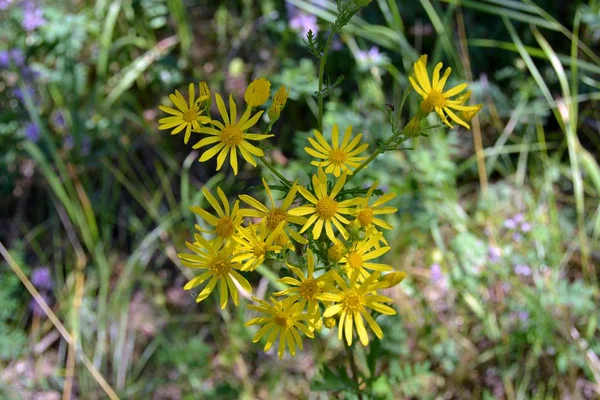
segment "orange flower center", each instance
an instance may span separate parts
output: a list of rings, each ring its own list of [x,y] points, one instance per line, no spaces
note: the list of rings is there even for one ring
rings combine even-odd
[[[183,120],[189,123],[190,123],[197,119],[198,116],[196,110],[194,109],[190,109],[186,111],[185,111],[182,116]]]
[[[359,269],[361,268],[363,264],[363,260],[361,254],[357,252],[353,252],[349,253],[347,258],[347,262],[350,268],[355,269]]]
[[[420,106],[423,111],[428,113],[433,111],[437,107],[444,107],[447,100],[441,92],[436,90],[432,90],[427,97]]]
[[[237,125],[225,125],[221,132],[220,138],[222,143],[223,143],[227,146],[231,147],[235,147],[239,145],[243,139],[243,134]]]
[[[344,151],[340,149],[332,149],[329,153],[329,159],[331,162],[340,164],[345,162],[346,160],[346,155]]]
[[[292,322],[289,317],[287,317],[282,313],[278,313],[274,318],[274,322],[285,329],[291,327],[292,323]]]
[[[323,219],[327,220],[332,218],[336,214],[337,210],[337,202],[328,196],[327,196],[317,202],[316,207],[316,213]]]
[[[280,222],[286,220],[287,215],[286,211],[283,210],[279,208],[275,208],[271,210],[267,213],[266,220],[266,224],[269,231],[275,230],[274,229],[278,226]]]
[[[231,268],[231,264],[230,264],[229,260],[219,255],[217,255],[212,261],[210,268],[213,275],[219,278],[226,276],[230,272]]]
[[[370,208],[365,208],[358,213],[357,218],[359,222],[362,227],[368,227],[372,223],[373,217],[373,210]]]
[[[309,278],[301,282],[299,289],[300,293],[305,300],[311,301],[315,299],[315,295],[319,292],[319,288],[318,283],[314,278]]]
[[[254,247],[253,252],[256,258],[257,257],[258,258],[263,256],[266,254],[267,250],[267,244],[263,242],[259,242],[254,245]]]
[[[342,299],[342,303],[344,310],[351,312],[357,311],[362,308],[362,296],[357,290],[353,290],[346,293]]]
[[[228,216],[220,217],[217,221],[216,227],[216,231],[217,235],[222,237],[227,238],[233,235],[234,231],[234,225],[232,221]]]

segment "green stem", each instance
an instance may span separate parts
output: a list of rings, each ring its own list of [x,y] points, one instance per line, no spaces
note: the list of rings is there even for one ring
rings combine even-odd
[[[344,343],[345,347],[348,358],[352,373],[352,379],[354,380],[355,384],[355,389],[358,399],[361,400],[363,399],[362,394],[360,389],[359,376],[358,371],[355,360],[354,355],[350,347],[350,345],[349,347],[345,341]]]
[[[318,128],[319,132],[322,132],[323,106],[323,98],[322,94],[323,84],[324,70],[328,51],[336,32],[335,26],[332,26],[332,29],[330,33],[323,51],[320,58],[319,74],[318,93]]]
[[[287,179],[270,163],[262,156],[263,157],[259,157],[259,158],[265,166],[275,174],[288,188],[292,188],[292,182]]]

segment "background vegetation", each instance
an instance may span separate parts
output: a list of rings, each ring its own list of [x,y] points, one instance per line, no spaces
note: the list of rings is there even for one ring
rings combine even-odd
[[[353,398],[344,389],[343,371],[328,366],[345,365],[344,348],[327,329],[298,356],[282,360],[251,343],[245,307],[220,310],[214,298],[197,305],[181,286],[194,273],[181,267],[175,254],[190,237],[194,222],[189,205],[203,205],[200,188],[219,185],[233,194],[246,190],[268,172],[245,168],[236,180],[229,170],[215,175],[213,165],[195,162],[199,155],[176,138],[157,130],[158,107],[170,92],[201,80],[240,99],[248,82],[261,75],[291,88],[290,101],[277,125],[272,158],[284,167],[287,176],[305,179],[306,156],[299,145],[316,123],[316,74],[314,58],[302,48],[302,38],[308,27],[324,36],[337,11],[333,0],[228,0],[220,1],[154,0],[72,1],[0,0],[0,254],[0,377],[0,398],[105,398],[112,389],[122,398]],[[333,78],[343,73],[346,78],[326,102],[325,126],[351,124],[374,146],[389,133],[387,102],[398,106],[413,62],[421,52],[452,67],[457,80],[470,80],[474,97],[485,105],[471,131],[431,128],[429,137],[413,140],[408,151],[387,153],[362,173],[366,183],[376,180],[398,194],[395,230],[387,236],[393,250],[385,261],[408,274],[407,280],[389,293],[400,315],[381,319],[385,337],[364,350],[357,346],[357,361],[372,398],[592,399],[600,396],[599,266],[600,254],[600,106],[600,2],[537,0],[373,0],[335,42],[326,73]],[[262,268],[263,278],[252,283],[258,296],[273,284],[272,271]],[[414,96],[401,118],[403,122],[418,106]],[[30,294],[45,300],[51,309],[43,310]]]

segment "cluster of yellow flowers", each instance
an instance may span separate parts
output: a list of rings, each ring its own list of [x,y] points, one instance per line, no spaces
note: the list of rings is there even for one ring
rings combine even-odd
[[[192,132],[208,135],[193,145],[196,149],[212,146],[204,151],[199,160],[206,161],[217,155],[217,171],[221,168],[227,156],[234,174],[238,174],[238,151],[249,164],[256,166],[256,156],[280,178],[282,184],[272,187],[262,179],[266,197],[264,202],[244,193],[231,203],[221,189],[217,187],[216,196],[204,187],[202,191],[213,211],[194,206],[191,210],[204,221],[203,227],[197,224],[193,243],[185,243],[192,252],[179,254],[183,266],[201,270],[201,274],[187,283],[183,289],[189,290],[204,285],[197,297],[198,303],[207,298],[218,284],[221,308],[226,308],[230,295],[235,306],[239,304],[240,288],[251,294],[253,288],[241,273],[252,271],[269,260],[280,264],[289,274],[278,281],[288,288],[275,293],[266,301],[252,297],[256,304],[247,307],[260,315],[248,321],[247,325],[261,325],[253,338],[254,343],[266,337],[265,351],[269,350],[278,338],[278,356],[282,358],[287,347],[292,355],[303,347],[301,335],[313,338],[324,326],[330,329],[338,325],[338,338],[351,346],[355,331],[363,346],[369,343],[367,325],[379,339],[383,335],[374,313],[393,315],[396,311],[388,305],[393,300],[377,292],[401,283],[406,274],[376,260],[391,250],[381,231],[393,227],[380,216],[396,213],[398,209],[385,205],[395,197],[394,193],[382,194],[375,183],[367,189],[346,187],[354,171],[364,168],[373,158],[364,155],[369,145],[361,142],[362,134],[353,135],[350,125],[341,136],[337,125],[333,125],[330,142],[317,129],[304,149],[315,160],[310,163],[318,169],[306,187],[285,179],[264,157],[263,149],[249,141],[260,142],[273,136],[269,132],[285,106],[289,94],[283,85],[275,94],[268,109],[269,125],[265,133],[248,133],[260,120],[265,110],[257,110],[271,98],[271,83],[262,77],[252,82],[245,92],[246,109],[238,121],[234,98],[229,95],[229,113],[223,99],[217,92],[214,96],[221,120],[210,117],[211,95],[205,82],[200,83],[198,99],[193,85],[189,85],[189,104],[177,90],[170,97],[177,109],[160,105],[161,110],[172,115],[160,120],[160,129],[172,129],[172,135],[184,131],[186,144]],[[425,69],[426,58],[422,57],[416,64],[410,82],[423,99],[418,121],[435,110],[448,125],[446,114],[455,122],[465,126],[470,118],[465,113],[476,113],[481,106],[470,107],[464,105],[468,95],[455,100],[449,99],[465,90],[465,84],[443,92],[450,69],[439,79],[441,64],[437,66],[431,83]],[[274,189],[284,192],[281,201],[276,201],[272,193]],[[456,115],[451,109],[457,110],[461,116]]]

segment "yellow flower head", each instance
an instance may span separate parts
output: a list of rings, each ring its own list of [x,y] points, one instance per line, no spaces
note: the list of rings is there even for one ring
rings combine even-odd
[[[222,207],[209,190],[203,187],[202,191],[206,199],[218,214],[216,216],[197,206],[190,207],[190,210],[204,219],[209,224],[215,228],[209,231],[205,231],[196,224],[196,228],[201,231],[216,235],[218,240],[223,241],[227,241],[233,239],[242,223],[243,217],[239,209],[239,201],[235,201],[233,208],[231,208],[227,199],[220,187],[217,188],[217,193],[221,201]]]
[[[253,81],[247,88],[245,92],[244,98],[246,103],[251,107],[256,107],[264,104],[268,99],[270,95],[270,88],[271,84],[266,78],[260,78]]]
[[[343,173],[341,177],[336,181],[332,189],[331,193],[327,194],[327,178],[322,168],[319,168],[317,175],[313,175],[312,180],[314,194],[302,187],[297,188],[304,198],[313,204],[299,207],[289,211],[290,215],[300,216],[311,215],[300,231],[301,234],[314,224],[312,232],[314,240],[319,239],[324,226],[327,235],[330,240],[335,242],[336,238],[333,228],[334,225],[344,238],[348,238],[348,234],[343,225],[351,222],[343,216],[354,213],[351,207],[357,204],[357,199],[337,201],[336,198],[345,184],[346,178],[346,173]]]
[[[177,109],[171,107],[160,105],[160,109],[171,116],[159,119],[159,130],[166,130],[174,128],[170,134],[175,135],[185,129],[184,143],[187,144],[189,140],[192,131],[199,131],[202,124],[208,124],[211,120],[209,116],[202,115],[206,108],[201,106],[201,102],[209,98],[201,93],[199,98],[195,100],[195,93],[194,84],[189,84],[189,106],[181,93],[176,90],[174,94],[170,94],[169,97]]]
[[[371,206],[369,202],[374,190],[378,187],[378,182],[375,182],[369,189],[365,197],[361,198],[355,211],[354,212],[356,216],[356,220],[361,228],[367,229],[374,225],[386,229],[393,229],[392,225],[377,217],[379,215],[396,213],[398,208],[392,207],[382,207],[382,205],[388,202],[396,197],[396,193],[389,193],[379,197]]]
[[[217,170],[220,170],[228,154],[230,154],[230,164],[236,176],[238,171],[237,151],[239,150],[243,158],[252,165],[256,167],[256,162],[253,156],[262,157],[264,154],[262,150],[249,143],[248,140],[259,141],[273,136],[273,135],[245,133],[246,131],[256,124],[264,111],[260,111],[250,118],[251,112],[251,107],[248,107],[238,122],[237,117],[237,110],[231,94],[229,100],[230,114],[228,114],[225,104],[221,96],[217,93],[215,95],[217,106],[224,123],[212,119],[211,123],[217,128],[209,127],[202,127],[199,131],[210,136],[201,140],[193,146],[194,150],[209,145],[214,144],[214,146],[203,153],[199,160],[201,162],[207,161],[218,154],[217,159]]]
[[[374,294],[372,286],[379,277],[379,272],[375,272],[360,285],[356,284],[357,274],[352,277],[350,285],[336,273],[335,277],[339,287],[333,288],[331,293],[323,293],[317,297],[319,300],[335,302],[323,312],[323,318],[329,318],[335,315],[340,314],[338,326],[338,337],[341,341],[344,333],[348,345],[352,344],[354,329],[355,326],[361,343],[366,347],[369,341],[368,336],[363,319],[364,318],[375,334],[379,338],[383,338],[383,332],[368,310],[369,308],[386,315],[393,315],[396,313],[394,309],[382,303],[393,301],[385,296]]]
[[[359,273],[359,280],[365,279],[369,276],[369,272],[366,270],[387,271],[393,270],[391,266],[384,264],[369,262],[369,261],[381,256],[389,251],[390,247],[386,246],[377,248],[372,250],[378,242],[381,232],[376,235],[372,235],[364,241],[357,242],[349,249],[347,254],[341,258],[340,262],[349,277],[355,273]]]
[[[307,311],[311,314],[316,314],[318,311],[317,295],[323,292],[324,287],[333,280],[333,275],[334,271],[329,271],[317,277],[314,277],[315,260],[312,252],[309,248],[307,251],[307,275],[304,274],[300,268],[287,264],[288,267],[298,279],[290,277],[284,277],[278,281],[293,287],[275,293],[276,296],[289,295],[288,299],[293,302],[300,301],[303,307],[308,304]],[[315,315],[316,319],[320,315]]]
[[[334,328],[336,325],[336,319],[332,317],[330,317],[324,319],[324,326],[330,329]]]
[[[413,76],[409,76],[409,81],[416,92],[424,98],[421,104],[421,110],[426,113],[434,111],[438,114],[444,123],[451,127],[451,123],[447,120],[446,114],[456,123],[470,129],[469,125],[451,110],[464,111],[471,111],[476,107],[467,106],[463,105],[464,100],[451,98],[464,91],[467,87],[466,83],[460,84],[448,90],[444,91],[444,87],[451,72],[451,67],[446,68],[444,74],[440,79],[440,72],[443,67],[441,62],[436,65],[433,74],[431,82],[426,69],[427,59],[427,55],[422,55],[413,66]]]
[[[265,223],[260,224],[258,228],[252,224],[247,227],[238,227],[238,235],[234,237],[234,240],[239,243],[233,261],[236,262],[245,262],[241,270],[244,271],[251,271],[255,269],[264,262],[266,255],[270,252],[280,252],[282,248],[273,242],[282,229],[283,221],[278,227],[270,232],[267,229]]]
[[[354,169],[358,167],[367,157],[357,157],[360,153],[367,149],[368,145],[367,142],[358,146],[362,137],[362,133],[359,133],[356,137],[352,138],[352,126],[348,126],[345,132],[341,145],[339,142],[338,124],[334,124],[332,130],[332,143],[331,147],[319,131],[314,130],[316,141],[311,138],[307,138],[313,147],[304,147],[305,151],[310,155],[314,157],[326,161],[311,161],[312,165],[325,168],[325,173],[333,173],[334,177],[339,177],[342,172],[352,175]]]
[[[237,288],[234,283],[234,280],[248,292],[251,293],[252,289],[248,281],[236,271],[241,267],[241,264],[232,262],[233,244],[226,245],[222,242],[212,244],[198,234],[195,234],[195,244],[186,243],[187,247],[196,254],[190,254],[182,253],[178,255],[183,265],[187,267],[207,270],[199,276],[191,280],[184,286],[184,290],[189,290],[198,286],[210,278],[212,278],[196,298],[196,302],[200,302],[207,298],[219,282],[220,285],[220,303],[222,310],[226,307],[228,300],[228,288],[235,306],[239,305],[239,293]]]
[[[282,221],[284,222],[283,229],[280,236],[290,237],[299,243],[306,244],[307,240],[291,228],[290,224],[302,225],[306,222],[306,218],[292,215],[289,210],[295,198],[298,188],[297,183],[294,183],[280,206],[277,206],[269,186],[263,177],[262,181],[265,188],[266,193],[271,205],[268,207],[252,197],[248,195],[239,195],[240,200],[252,207],[252,209],[242,209],[241,211],[244,215],[249,217],[260,218],[266,223],[267,231],[272,232]],[[283,237],[278,240],[279,243],[287,241]]]
[[[250,320],[244,325],[249,326],[258,324],[263,325],[255,334],[252,341],[257,342],[263,337],[268,334],[264,351],[268,351],[273,345],[279,335],[278,355],[280,359],[284,356],[286,344],[293,357],[296,353],[296,346],[303,350],[302,341],[298,331],[302,332],[308,337],[313,338],[314,334],[304,322],[313,319],[313,315],[303,313],[303,305],[299,303],[295,303],[287,299],[280,302],[272,298],[270,299],[271,304],[265,301],[254,298],[258,305],[249,305],[248,308],[265,315]]]

